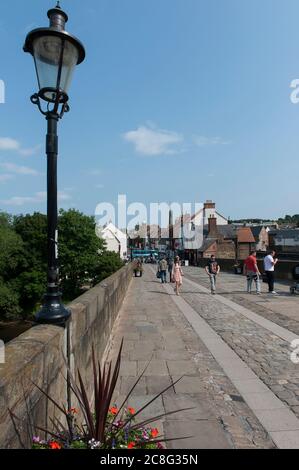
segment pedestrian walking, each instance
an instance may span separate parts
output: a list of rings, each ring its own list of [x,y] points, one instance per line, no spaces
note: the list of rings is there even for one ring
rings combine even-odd
[[[183,273],[181,267],[180,259],[179,256],[176,256],[173,264],[172,273],[172,282],[176,283],[175,284],[174,291],[175,289],[176,295],[180,296],[179,291],[179,290],[182,285],[182,279]]]
[[[168,263],[169,280],[169,282],[172,282],[172,273],[174,261],[173,258],[169,258]]]
[[[247,291],[250,295],[251,293],[252,283],[254,280],[256,287],[256,294],[260,295],[261,291],[260,282],[260,275],[261,275],[257,264],[256,251],[252,249],[249,256],[245,259],[244,264],[244,273],[247,277]]]
[[[134,269],[135,277],[142,277],[143,267],[142,268],[142,263],[140,259],[137,259],[136,262]],[[139,273],[139,276],[137,276],[137,273]]]
[[[211,293],[214,294],[216,293],[216,279],[220,271],[220,267],[217,261],[216,260],[215,255],[211,255],[211,257],[208,262],[205,268],[206,273],[209,275],[211,288]]]
[[[166,283],[167,281],[166,277],[167,275],[168,264],[166,259],[164,256],[163,259],[160,260],[159,264],[160,278],[162,283]]]
[[[274,257],[276,253],[273,249],[264,259],[264,268],[267,279],[270,294],[276,294],[274,288],[275,276],[274,274],[276,263],[277,265],[278,259]]]

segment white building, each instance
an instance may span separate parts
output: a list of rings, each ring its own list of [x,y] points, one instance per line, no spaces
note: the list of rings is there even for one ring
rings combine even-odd
[[[209,200],[207,200],[203,205],[202,209],[200,209],[197,213],[192,216],[191,220],[196,226],[201,225],[206,226],[204,225],[208,225],[209,218],[211,217],[215,217],[217,221],[217,225],[227,225],[228,223],[228,219],[226,218],[217,211],[216,210],[216,205],[213,201]]]
[[[204,227],[209,224],[209,219],[212,218],[216,219],[216,225],[221,226],[228,225],[228,220],[217,211],[216,210],[216,205],[212,200],[207,200],[203,205],[201,209],[188,219],[187,217],[183,225],[183,245],[185,250],[195,250],[199,249],[202,245],[203,241],[203,235]]]
[[[127,256],[127,235],[111,223],[106,226],[102,227],[97,227],[97,232],[100,237],[105,240],[107,249],[108,251],[112,251],[119,254],[122,259],[125,259]]]
[[[202,246],[204,229],[209,225],[209,219],[212,218],[216,220],[216,226],[228,226],[228,220],[216,210],[216,204],[210,200],[207,200],[202,206],[194,215],[186,214],[176,219],[174,226],[174,233],[173,235],[175,239],[180,239],[180,249],[191,250],[197,250]]]

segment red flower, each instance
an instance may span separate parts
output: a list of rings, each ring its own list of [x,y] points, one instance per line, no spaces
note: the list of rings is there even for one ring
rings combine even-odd
[[[130,449],[134,448],[136,444],[132,441],[128,443],[127,448]]]
[[[49,445],[51,449],[55,450],[59,450],[61,449],[61,445],[57,442],[55,441],[51,441]]]
[[[111,414],[116,415],[117,415],[118,411],[118,408],[116,407],[111,407],[109,411],[110,411]]]
[[[157,428],[153,428],[152,430],[151,428],[151,436],[152,438],[156,438],[159,434],[159,432]]]
[[[68,414],[77,414],[78,412],[79,411],[75,408],[71,408],[68,412]]]
[[[132,415],[134,415],[136,412],[134,408],[130,407],[128,407],[128,412]]]

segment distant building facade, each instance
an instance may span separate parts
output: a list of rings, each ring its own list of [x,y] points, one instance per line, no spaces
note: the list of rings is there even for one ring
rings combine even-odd
[[[226,218],[217,211],[216,210],[216,204],[212,200],[208,200],[203,204],[203,208],[191,217],[191,222],[192,222],[196,225],[203,225],[203,226],[207,225],[210,217],[212,217],[216,218],[216,221],[217,225],[227,225],[228,223],[228,219]]]
[[[237,229],[237,259],[240,260],[245,260],[249,255],[252,250],[255,249],[256,242],[251,229],[250,227],[241,227]]]
[[[299,253],[299,229],[283,229],[281,230],[275,230],[269,231],[269,242],[270,248],[275,250],[279,253]]]
[[[106,226],[97,228],[97,232],[100,236],[106,243],[107,250],[120,254],[121,259],[125,259],[127,256],[127,235],[111,223]]]
[[[253,235],[255,239],[255,249],[258,251],[265,252],[268,250],[269,244],[269,227],[263,226],[252,226],[251,228],[250,226]]]

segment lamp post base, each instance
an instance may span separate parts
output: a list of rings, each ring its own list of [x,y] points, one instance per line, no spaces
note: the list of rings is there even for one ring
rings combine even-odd
[[[40,311],[36,314],[35,319],[36,323],[41,324],[51,324],[59,326],[64,326],[71,316],[71,311],[64,306],[61,301],[61,295],[58,291],[58,293],[46,294],[44,297],[44,303]]]

